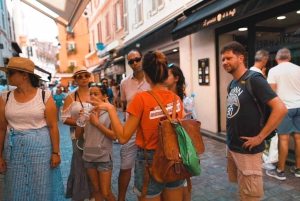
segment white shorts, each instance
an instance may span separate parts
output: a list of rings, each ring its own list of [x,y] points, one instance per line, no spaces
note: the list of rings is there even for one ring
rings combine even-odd
[[[134,167],[134,164],[136,157],[138,149],[138,148],[136,145],[136,131],[131,138],[127,143],[123,145],[120,152],[121,160],[121,165],[120,169],[124,170],[131,169]]]

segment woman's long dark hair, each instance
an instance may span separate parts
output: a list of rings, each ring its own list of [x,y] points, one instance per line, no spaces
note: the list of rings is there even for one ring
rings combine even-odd
[[[28,73],[28,75],[30,82],[31,85],[36,88],[39,87],[40,87],[40,82],[38,78],[34,75],[30,73]]]
[[[174,65],[168,68],[170,69],[174,77],[178,77],[178,81],[176,83],[176,90],[177,94],[181,99],[182,101],[185,96],[186,96],[185,91],[186,84],[185,82],[185,78],[181,69],[177,66]]]
[[[164,83],[164,82],[168,77],[168,70],[166,58],[164,54],[158,51],[149,51],[144,55],[143,60],[142,68],[154,84],[160,83]]]

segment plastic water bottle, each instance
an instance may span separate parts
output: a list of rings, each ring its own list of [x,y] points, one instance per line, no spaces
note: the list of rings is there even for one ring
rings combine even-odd
[[[195,94],[191,94],[191,97],[186,97],[184,100],[184,106],[185,110],[188,114],[188,112],[193,112],[194,106],[194,100]]]
[[[90,118],[90,113],[89,115],[90,108],[90,104],[86,105],[88,106],[84,106],[84,109],[83,114],[80,115],[77,120],[76,123],[78,126],[83,127],[87,124],[86,123]]]

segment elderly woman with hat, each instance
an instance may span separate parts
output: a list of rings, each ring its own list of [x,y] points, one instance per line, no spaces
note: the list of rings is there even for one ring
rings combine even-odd
[[[0,101],[0,173],[4,175],[4,200],[63,200],[64,198],[62,178],[59,166],[61,161],[59,143],[59,133],[57,121],[56,109],[54,101],[49,90],[45,91],[39,88],[39,76],[34,73],[35,65],[31,60],[19,57],[12,57],[9,62],[7,67],[0,67],[0,70],[5,72],[10,85],[16,86],[16,89],[8,92],[3,92]]]
[[[89,84],[89,80],[91,75],[84,66],[78,66],[74,68],[74,72],[72,77],[77,84],[78,88],[76,91],[70,94],[66,97],[61,116],[62,122],[70,126],[70,132],[73,148],[73,153],[71,163],[71,168],[67,183],[67,188],[66,197],[75,200],[83,200],[91,197],[92,187],[91,183],[88,176],[86,168],[84,166],[84,160],[82,159],[83,153],[82,149],[77,145],[83,143],[83,139],[79,140],[75,139],[76,122],[80,110],[86,105],[88,100],[90,100]]]

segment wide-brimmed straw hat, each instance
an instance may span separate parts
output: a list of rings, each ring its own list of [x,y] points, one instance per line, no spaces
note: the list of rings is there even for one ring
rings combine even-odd
[[[21,57],[11,57],[8,63],[7,67],[0,67],[0,70],[6,72],[10,69],[17,70],[33,74],[35,76],[38,78],[42,78],[40,76],[34,73],[35,66],[34,62],[33,62],[29,59]]]
[[[76,75],[82,73],[89,73],[90,75],[90,72],[88,72],[86,67],[84,66],[76,66],[73,71],[73,74],[72,78],[75,78]]]

